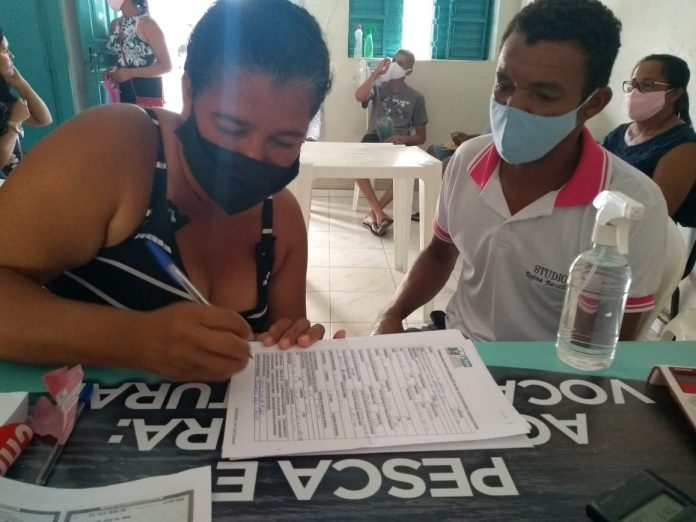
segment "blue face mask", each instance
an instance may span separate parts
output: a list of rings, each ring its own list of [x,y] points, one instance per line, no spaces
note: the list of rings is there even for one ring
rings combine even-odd
[[[496,148],[501,157],[509,164],[521,164],[538,160],[547,154],[577,127],[577,112],[595,94],[595,90],[579,107],[561,115],[555,116],[540,116],[498,103],[495,99],[491,97],[490,112],[491,130]]]

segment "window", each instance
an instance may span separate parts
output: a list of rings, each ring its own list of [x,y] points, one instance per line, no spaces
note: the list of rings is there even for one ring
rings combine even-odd
[[[372,33],[374,57],[392,56],[401,47],[405,47],[413,51],[418,59],[471,60],[488,60],[492,23],[494,12],[494,0],[420,0],[377,0],[349,0],[349,19],[348,42],[349,56],[353,56],[354,46],[354,33],[358,24],[362,25],[364,43],[368,33]],[[413,13],[416,6],[419,12]]]
[[[493,0],[435,0],[435,10],[433,26],[432,55],[433,59],[458,60],[484,60],[488,59],[490,43],[491,23],[493,16]]]
[[[393,56],[401,46],[403,19],[403,0],[349,0],[349,29],[348,33],[349,41],[348,45],[349,56],[353,56],[354,44],[354,32],[359,23],[362,27],[364,44],[368,34],[372,34],[373,46],[373,57]]]

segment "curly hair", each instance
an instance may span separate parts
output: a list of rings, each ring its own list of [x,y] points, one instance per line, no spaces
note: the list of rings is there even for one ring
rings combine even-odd
[[[293,4],[287,0],[217,0],[208,10],[194,28],[189,38],[184,70],[190,77],[193,96],[209,87],[222,71],[258,72],[270,75],[279,86],[290,83],[306,86],[312,93],[312,115],[316,113],[331,87],[330,61],[328,49],[317,21],[304,9]]]
[[[503,36],[503,42],[514,32],[521,33],[527,45],[534,45],[540,41],[565,42],[577,45],[585,56],[585,80],[582,93],[585,97],[598,88],[608,85],[613,65],[621,45],[620,41],[621,23],[610,10],[598,0],[536,0],[525,7],[515,16],[508,26]]]
[[[682,59],[676,56],[668,54],[652,54],[641,59],[639,64],[648,61],[655,61],[660,63],[666,81],[671,89],[682,88],[684,92],[677,102],[675,109],[676,115],[683,121],[689,125],[693,125],[691,119],[689,112],[689,98],[687,90],[688,83],[690,79],[690,70],[687,63]]]

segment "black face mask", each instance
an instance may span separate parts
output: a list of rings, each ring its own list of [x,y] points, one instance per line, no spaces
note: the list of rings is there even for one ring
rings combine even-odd
[[[255,160],[235,152],[220,147],[201,136],[196,123],[195,114],[191,115],[175,132],[182,145],[184,155],[194,177],[210,198],[228,214],[235,214],[251,208],[282,189],[299,174],[299,158],[289,167],[283,167]]]

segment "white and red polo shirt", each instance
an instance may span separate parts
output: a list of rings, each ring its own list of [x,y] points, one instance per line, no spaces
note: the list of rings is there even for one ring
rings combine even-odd
[[[434,227],[438,239],[453,243],[459,250],[463,264],[458,286],[446,309],[448,328],[456,328],[470,339],[496,341],[555,340],[560,319],[570,266],[580,253],[592,247],[591,239],[596,211],[592,204],[594,197],[603,190],[617,190],[646,205],[644,219],[631,224],[628,259],[633,272],[626,312],[644,312],[654,307],[654,297],[663,269],[668,216],[665,201],[659,188],[651,179],[595,143],[588,130],[584,128],[581,158],[570,180],[558,190],[550,192],[511,216],[499,179],[500,157],[489,134],[469,140],[458,148],[447,168],[439,198]]]

